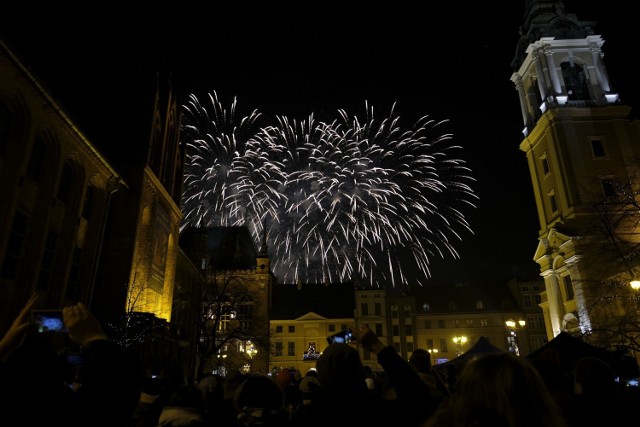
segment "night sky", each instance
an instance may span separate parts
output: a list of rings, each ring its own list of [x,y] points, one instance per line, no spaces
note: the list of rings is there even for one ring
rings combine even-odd
[[[418,8],[371,9],[347,12],[324,4],[325,10],[232,10],[156,10],[152,16],[131,16],[119,8],[95,15],[46,13],[47,22],[37,22],[28,14],[4,14],[0,19],[0,33],[91,138],[100,142],[101,130],[116,123],[127,124],[134,138],[148,131],[149,121],[142,113],[153,101],[141,88],[154,80],[156,71],[171,72],[176,88],[185,95],[214,91],[228,104],[236,96],[240,115],[258,109],[266,118],[281,115],[303,120],[312,113],[319,118],[334,117],[339,108],[355,114],[363,114],[366,101],[384,118],[396,102],[396,114],[407,127],[423,116],[450,121],[445,128],[464,149],[458,156],[466,161],[476,179],[477,208],[466,215],[475,234],[462,234],[463,242],[457,244],[461,260],[432,258],[432,283],[505,281],[515,276],[524,279],[537,277],[537,266],[531,259],[537,244],[538,221],[525,155],[518,150],[523,128],[517,94],[510,79],[519,25],[523,18],[524,1],[510,1],[511,7],[481,1],[471,7],[461,2],[441,2],[435,11]],[[605,62],[612,85],[627,105],[640,104],[636,59],[640,28],[623,0],[608,1],[613,10],[601,11],[586,1],[565,1],[565,10],[585,20],[597,20],[596,32],[604,37]]]

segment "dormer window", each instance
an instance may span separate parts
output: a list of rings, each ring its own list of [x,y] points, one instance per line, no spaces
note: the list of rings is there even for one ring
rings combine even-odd
[[[476,303],[476,309],[480,310],[483,309],[484,309],[484,304],[482,300],[477,300]]]
[[[454,301],[450,301],[449,300],[448,307],[450,311],[454,311],[458,309],[458,306],[456,302]]]

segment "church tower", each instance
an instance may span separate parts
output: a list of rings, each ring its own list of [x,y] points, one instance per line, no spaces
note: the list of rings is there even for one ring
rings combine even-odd
[[[620,214],[622,193],[631,191],[635,200],[640,144],[638,121],[630,120],[631,107],[624,104],[610,82],[603,57],[604,37],[595,33],[595,22],[581,20],[575,15],[566,12],[561,0],[527,0],[520,37],[512,64],[514,71],[511,77],[517,91],[523,124],[523,138],[519,148],[526,155],[536,201],[539,223],[538,245],[534,256],[545,282],[542,305],[549,340],[563,331],[587,333],[597,330],[600,320],[594,307],[603,283],[615,278],[628,284],[638,263],[629,256],[636,230],[622,216],[616,220],[611,216],[611,210]],[[616,251],[610,250],[613,241]],[[608,205],[610,212],[603,212]]]

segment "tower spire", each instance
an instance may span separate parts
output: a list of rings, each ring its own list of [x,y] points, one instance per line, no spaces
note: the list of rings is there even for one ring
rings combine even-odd
[[[268,256],[267,235],[267,227],[266,220],[265,218],[263,225],[263,237],[261,245],[259,252],[259,256],[264,257]]]

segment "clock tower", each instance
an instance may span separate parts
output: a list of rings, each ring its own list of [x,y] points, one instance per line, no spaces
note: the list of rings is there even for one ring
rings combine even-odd
[[[514,70],[511,79],[515,85],[522,114],[523,138],[519,147],[526,156],[536,201],[539,224],[538,244],[534,256],[546,285],[541,302],[549,340],[564,331],[588,334],[597,329],[604,316],[593,309],[602,290],[602,284],[614,278],[630,280],[634,267],[625,253],[606,250],[611,242],[622,243],[617,249],[626,248],[637,233],[627,220],[605,227],[601,206],[619,206],[622,189],[636,190],[640,142],[638,122],[630,119],[631,107],[624,104],[610,82],[603,57],[604,37],[595,33],[595,22],[582,20],[566,11],[561,0],[527,0],[519,40],[512,65]]]

